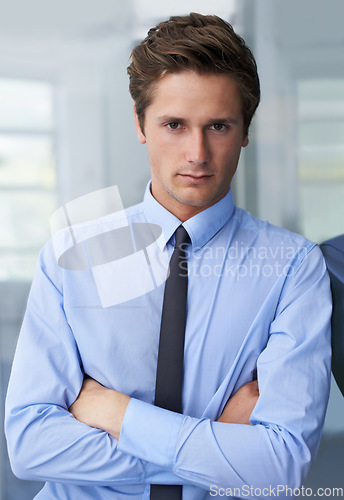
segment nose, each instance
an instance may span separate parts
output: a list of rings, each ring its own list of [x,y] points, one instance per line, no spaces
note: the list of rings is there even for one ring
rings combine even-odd
[[[203,131],[195,131],[189,134],[189,135],[186,153],[186,161],[199,165],[203,165],[209,161],[210,153],[209,147],[206,136]]]

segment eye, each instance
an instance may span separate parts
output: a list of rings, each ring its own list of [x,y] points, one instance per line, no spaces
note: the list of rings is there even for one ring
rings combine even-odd
[[[177,122],[171,122],[167,124],[167,127],[172,130],[177,130],[179,128],[180,124]]]
[[[219,132],[224,131],[227,127],[227,126],[221,123],[216,123],[211,126],[212,129]]]

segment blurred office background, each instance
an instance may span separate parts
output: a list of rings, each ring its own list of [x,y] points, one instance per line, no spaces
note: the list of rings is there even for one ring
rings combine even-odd
[[[237,203],[259,217],[298,232],[317,242],[344,232],[344,33],[343,29],[344,3],[340,0],[178,0],[171,3],[155,0],[85,0],[30,0],[0,0],[0,362],[0,420],[3,421],[3,405],[12,359],[39,248],[49,237],[49,217],[60,205],[79,196],[113,184],[118,185],[125,207],[140,200],[149,176],[149,166],[145,149],[136,140],[126,72],[128,56],[133,45],[144,37],[149,27],[172,15],[194,11],[217,14],[231,22],[252,48],[257,60],[262,86],[262,102],[252,127],[249,147],[244,151],[233,187]],[[344,487],[344,400],[333,380],[329,408],[319,455],[306,484],[313,487]],[[26,500],[32,498],[41,485],[17,480],[10,470],[3,433],[0,429],[0,500]]]

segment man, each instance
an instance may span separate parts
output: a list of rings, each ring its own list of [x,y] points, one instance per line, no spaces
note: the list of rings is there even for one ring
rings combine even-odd
[[[254,58],[244,42],[227,23],[216,17],[193,14],[159,24],[133,52],[129,73],[138,139],[148,147],[152,179],[142,204],[126,210],[126,221],[131,229],[142,223],[162,228],[150,250],[141,250],[150,263],[147,284],[152,274],[158,285],[121,303],[110,295],[135,282],[135,273],[120,280],[121,270],[116,264],[99,260],[86,269],[66,269],[57,263],[51,244],[43,248],[15,358],[7,399],[6,430],[12,467],[19,477],[48,481],[37,499],[150,498],[152,484],[181,485],[184,500],[222,496],[251,497],[272,495],[291,496],[290,490],[300,486],[317,451],[329,393],[331,297],[327,273],[319,248],[300,236],[262,222],[234,206],[230,186],[242,147],[247,147],[249,125],[259,101],[259,83]],[[165,256],[171,257],[176,232],[181,223],[190,238],[186,246],[188,283],[184,354],[182,413],[154,405],[159,339],[164,289],[158,278]],[[75,228],[82,233],[81,241],[125,226],[120,216],[114,214]],[[69,250],[73,245],[64,231],[60,239]]]

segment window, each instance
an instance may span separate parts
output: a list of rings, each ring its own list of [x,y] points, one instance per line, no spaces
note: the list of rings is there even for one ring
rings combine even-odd
[[[344,79],[311,79],[300,81],[298,87],[298,119],[299,123],[298,134],[298,154],[299,190],[302,231],[307,237],[316,242],[321,242],[331,237],[344,233],[343,215],[344,209]]]
[[[31,280],[39,249],[49,237],[49,219],[56,206],[56,181],[54,143],[53,102],[53,89],[51,84],[39,81],[0,79],[0,225],[1,229],[0,248],[0,281]]]

